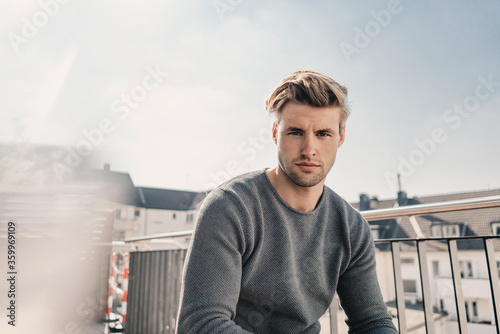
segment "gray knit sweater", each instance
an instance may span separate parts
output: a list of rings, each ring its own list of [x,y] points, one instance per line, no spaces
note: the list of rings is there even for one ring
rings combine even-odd
[[[285,203],[272,186],[264,170],[240,176],[222,185],[210,193],[201,208],[185,265],[177,327],[177,333],[211,334],[216,333],[320,333],[319,319],[331,304],[336,289],[346,314],[351,333],[397,333],[382,298],[376,275],[374,247],[369,225],[356,210],[326,186],[315,210],[307,213],[296,210]]]

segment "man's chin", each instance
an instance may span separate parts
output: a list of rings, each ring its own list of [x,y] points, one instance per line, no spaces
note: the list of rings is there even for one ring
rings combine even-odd
[[[316,186],[321,183],[321,181],[319,182],[313,182],[305,183],[307,182],[295,183],[295,184],[300,187],[305,188],[311,188],[315,186]]]
[[[313,187],[321,183],[324,179],[322,176],[318,175],[303,176],[295,175],[291,175],[293,176],[289,179],[296,185],[300,187],[308,188]]]

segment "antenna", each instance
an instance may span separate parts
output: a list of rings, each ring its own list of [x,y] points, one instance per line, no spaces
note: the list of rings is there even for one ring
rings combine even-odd
[[[401,182],[401,177],[400,173],[397,174],[398,180],[398,192],[401,192],[402,191]]]

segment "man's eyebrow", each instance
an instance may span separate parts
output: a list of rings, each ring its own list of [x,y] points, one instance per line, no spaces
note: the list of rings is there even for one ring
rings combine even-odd
[[[323,133],[327,132],[329,133],[333,133],[336,131],[331,128],[327,128],[325,129],[317,130],[316,133]]]
[[[304,130],[300,128],[296,127],[289,127],[285,130],[288,132],[296,132],[296,131],[300,132],[304,132]]]
[[[289,127],[285,129],[287,130],[285,131],[290,132],[304,132],[304,130],[298,127],[292,126]],[[321,129],[314,132],[316,133],[335,133],[335,130],[331,128],[324,128],[326,129]]]

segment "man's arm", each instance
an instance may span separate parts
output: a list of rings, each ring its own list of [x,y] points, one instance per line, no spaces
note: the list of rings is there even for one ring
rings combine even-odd
[[[343,308],[346,314],[347,318],[346,322],[349,327],[349,333],[392,334],[398,334],[393,324],[392,317],[388,312],[381,293],[376,272],[375,255],[375,249],[373,240],[369,225],[363,218],[359,217],[359,219],[350,231],[351,256],[350,263],[346,270],[340,275],[337,291]]]
[[[235,313],[240,291],[242,267],[242,255],[244,251],[245,241],[241,223],[243,219],[243,211],[229,194],[217,189],[213,191],[205,201],[200,211],[185,265],[181,293],[181,297],[176,330],[177,334],[192,333],[200,334],[207,333],[251,333],[234,324]]]

